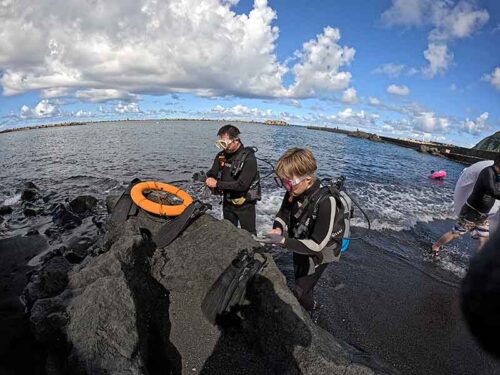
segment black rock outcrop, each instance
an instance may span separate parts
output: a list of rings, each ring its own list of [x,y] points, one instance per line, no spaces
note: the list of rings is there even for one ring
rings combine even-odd
[[[244,304],[230,313],[219,327],[211,325],[202,314],[201,303],[208,289],[241,249],[253,249],[259,246],[247,232],[237,229],[226,221],[219,221],[208,215],[203,215],[188,227],[181,236],[165,248],[158,248],[151,239],[165,221],[142,212],[123,223],[108,222],[104,245],[76,265],[71,265],[62,249],[41,268],[25,291],[35,333],[47,351],[46,371],[51,373],[98,374],[194,374],[388,374],[397,373],[391,367],[337,339],[316,325],[298,303],[270,255],[257,255],[267,257],[267,264],[249,286]],[[50,271],[54,277],[52,284],[46,279]]]
[[[96,206],[98,201],[95,197],[87,195],[83,195],[85,196],[79,196],[72,200],[69,204],[69,206],[72,212],[79,214],[87,213],[92,211]]]

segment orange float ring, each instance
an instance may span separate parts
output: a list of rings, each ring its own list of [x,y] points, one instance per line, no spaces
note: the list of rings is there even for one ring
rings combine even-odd
[[[177,187],[164,183],[152,181],[137,183],[131,190],[131,198],[136,205],[148,212],[159,215],[166,216],[179,216],[193,201],[192,197],[189,194]],[[144,196],[143,192],[148,190],[161,191],[172,194],[182,200],[182,204],[176,205],[163,205],[149,200]]]

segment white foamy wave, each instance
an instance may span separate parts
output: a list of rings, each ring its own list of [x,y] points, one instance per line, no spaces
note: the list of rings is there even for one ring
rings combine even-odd
[[[428,222],[438,219],[446,219],[453,218],[452,202],[452,198],[447,191],[434,189],[430,187],[415,188],[393,184],[380,184],[373,183],[369,184],[365,184],[350,191],[353,196],[370,218],[372,229],[377,230],[389,229],[398,231],[410,229],[415,226],[417,222]],[[367,223],[360,211],[355,209],[355,217],[352,222],[352,226],[367,227]]]
[[[11,195],[13,196],[4,197],[4,200],[1,205],[10,206],[17,204],[21,199],[21,193],[17,193],[19,194]]]

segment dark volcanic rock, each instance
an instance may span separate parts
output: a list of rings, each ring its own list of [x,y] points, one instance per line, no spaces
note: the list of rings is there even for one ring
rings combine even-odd
[[[241,249],[251,249],[258,246],[247,232],[237,229],[229,223],[204,215],[188,227],[184,233],[166,248],[157,249],[149,239],[149,233],[155,233],[165,221],[141,213],[124,223],[107,223],[107,245],[98,256],[86,256],[81,264],[74,266],[65,279],[59,272],[70,268],[68,260],[58,255],[51,258],[42,272],[32,277],[34,281],[26,291],[27,299],[33,303],[31,320],[35,326],[37,335],[51,338],[45,343],[49,357],[48,363],[76,374],[122,374],[191,373],[200,372],[207,374],[359,374],[396,373],[392,369],[366,354],[338,340],[314,324],[287,287],[285,279],[269,255],[266,267],[255,279],[248,290],[245,304],[227,316],[222,327],[212,326],[204,317],[201,310],[201,301],[213,283]],[[58,280],[53,287],[45,288],[36,287],[36,283],[41,284],[41,273],[47,272],[46,267],[57,271],[52,278]],[[59,249],[64,254],[70,247]],[[61,291],[67,280],[67,289]]]
[[[36,344],[32,334],[29,330],[29,326],[24,312],[25,308],[18,298],[27,284],[26,272],[30,269],[26,263],[35,255],[47,249],[47,240],[42,236],[35,235],[27,237],[16,237],[0,239],[0,364],[0,374],[36,374],[34,367]]]
[[[23,210],[23,214],[27,217],[32,217],[37,215],[38,213],[38,211],[34,209],[30,208],[26,208]]]
[[[61,204],[55,210],[53,217],[53,222],[57,225],[65,229],[74,229],[82,224],[82,220],[77,216],[73,214],[65,208],[65,206]]]
[[[41,197],[40,196],[38,192],[36,190],[32,189],[26,189],[22,191],[21,196],[21,200],[24,201],[32,201],[36,200]]]
[[[9,206],[0,206],[0,215],[4,215],[12,213],[12,208]]]
[[[71,201],[69,205],[72,212],[80,214],[85,213],[92,211],[93,209],[97,204],[97,199],[93,197],[88,195],[83,195],[85,196],[79,196]]]
[[[56,296],[64,290],[68,282],[68,272],[72,266],[63,256],[54,256],[45,263],[41,271],[32,275],[30,282],[26,288],[24,294],[25,299],[29,307],[37,300]]]
[[[23,188],[35,190],[39,190],[37,186],[32,182],[25,182],[23,186],[25,187]]]

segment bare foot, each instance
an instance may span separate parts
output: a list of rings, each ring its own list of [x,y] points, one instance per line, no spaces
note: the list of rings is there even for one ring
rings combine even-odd
[[[437,255],[440,251],[441,250],[441,246],[436,246],[434,243],[431,247],[431,251],[433,255]]]

